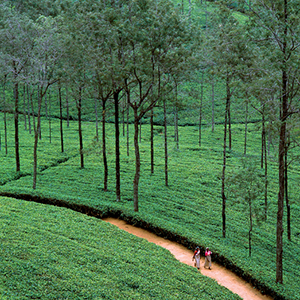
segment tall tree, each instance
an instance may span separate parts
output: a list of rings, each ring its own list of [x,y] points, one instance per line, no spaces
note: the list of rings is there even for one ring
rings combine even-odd
[[[262,219],[261,218],[260,207],[261,207],[260,200],[263,193],[263,185],[259,175],[259,171],[254,163],[243,159],[241,168],[233,171],[233,174],[228,178],[229,186],[229,190],[232,195],[234,195],[234,202],[239,202],[244,203],[249,207],[247,212],[249,220],[248,242],[249,248],[249,257],[252,253],[252,241],[253,221],[254,217],[258,220]]]
[[[136,89],[137,97],[133,99],[128,103],[134,112],[135,133],[134,138],[136,162],[136,166],[134,182],[134,210],[138,212],[138,190],[140,175],[140,157],[138,139],[138,125],[145,114],[153,109],[157,102],[161,100],[166,106],[166,101],[169,97],[168,95],[174,87],[173,82],[173,78],[186,71],[188,60],[192,53],[191,36],[188,32],[188,25],[185,20],[181,18],[179,11],[176,10],[171,2],[163,0],[157,2],[154,8],[148,1],[138,2],[133,2],[128,17],[130,21],[128,26],[130,51],[132,62],[129,71],[131,75],[133,89]],[[165,179],[166,185],[168,185],[167,174],[167,166],[165,169]],[[131,88],[127,84],[126,89]]]
[[[34,48],[34,52],[35,54],[34,59],[31,64],[32,70],[36,76],[31,78],[38,87],[38,93],[37,100],[38,104],[37,119],[37,125],[34,134],[34,151],[33,156],[34,160],[33,179],[33,189],[36,189],[37,177],[37,154],[38,142],[41,130],[41,113],[42,101],[51,85],[59,80],[55,78],[57,74],[54,72],[54,68],[58,60],[60,59],[62,50],[60,37],[57,33],[57,25],[56,20],[49,17],[41,17],[36,21],[35,27],[37,34],[36,44]]]
[[[279,108],[280,112],[279,119],[280,124],[278,134],[279,139],[278,150],[278,199],[276,245],[276,283],[283,283],[283,220],[284,202],[285,180],[285,160],[286,129],[289,118],[295,111],[295,107],[293,101],[298,95],[298,90],[299,82],[295,82],[295,75],[299,72],[298,59],[300,44],[299,39],[300,21],[299,10],[300,0],[295,0],[291,1],[283,0],[270,1],[266,0],[251,1],[251,7],[246,0],[241,2],[246,8],[249,11],[253,40],[258,41],[262,48],[266,50],[265,55],[269,60],[269,69],[273,70],[272,76],[269,80],[278,83],[278,97],[280,100]]]
[[[226,168],[226,160],[227,144],[230,151],[232,146],[231,129],[231,115],[230,110],[232,97],[241,78],[244,74],[244,70],[248,68],[251,60],[251,54],[247,48],[247,42],[245,37],[243,25],[236,19],[231,10],[224,6],[220,6],[216,13],[212,15],[210,23],[215,25],[209,26],[209,32],[212,33],[208,38],[208,42],[211,46],[213,50],[208,58],[212,69],[212,73],[216,75],[223,80],[226,91],[225,92],[225,105],[224,128],[223,156],[222,179],[222,186],[221,190],[222,202],[222,234],[224,238],[226,235],[226,201],[225,190]],[[227,142],[227,136],[228,138],[228,145]]]
[[[9,66],[10,76],[13,82],[14,104],[14,115],[15,137],[15,150],[16,170],[18,173],[21,169],[19,147],[19,84],[22,79],[22,77],[25,67],[29,64],[30,58],[33,54],[33,49],[37,35],[33,22],[29,18],[24,15],[20,15],[16,10],[10,9],[2,3],[0,6],[0,14],[1,22],[0,26],[1,54],[1,58],[2,64],[6,66],[6,70]]]

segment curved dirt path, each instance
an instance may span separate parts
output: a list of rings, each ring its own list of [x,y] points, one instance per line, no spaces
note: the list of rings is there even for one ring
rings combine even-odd
[[[204,263],[204,258],[201,258],[201,266],[200,270],[203,275],[210,277],[216,280],[220,285],[224,286],[233,292],[237,294],[242,298],[246,300],[272,300],[273,298],[262,294],[256,289],[248,283],[233,273],[222,266],[215,263],[212,264],[212,270],[204,269],[203,265]],[[137,236],[145,239],[169,250],[174,256],[177,259],[181,262],[191,266],[193,265],[192,259],[193,252],[180,244],[167,240],[156,235],[144,229],[139,228],[128,224],[122,220],[111,218],[106,218],[102,220],[117,226],[117,227]]]

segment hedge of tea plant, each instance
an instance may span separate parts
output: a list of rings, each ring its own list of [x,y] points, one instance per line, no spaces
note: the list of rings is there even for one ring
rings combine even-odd
[[[109,171],[109,181],[108,192],[103,192],[103,166],[101,156],[101,145],[94,142],[95,125],[91,122],[83,123],[83,130],[85,153],[85,168],[81,169],[78,151],[78,141],[75,123],[71,123],[66,135],[66,153],[60,154],[59,142],[49,145],[46,125],[43,121],[43,137],[39,147],[39,165],[45,166],[38,173],[37,190],[32,190],[32,171],[29,167],[32,163],[32,137],[25,131],[27,146],[23,146],[25,141],[21,142],[21,171],[29,175],[13,180],[16,175],[13,169],[13,134],[11,137],[8,160],[3,153],[3,168],[11,168],[2,174],[2,194],[65,206],[96,216],[105,216],[112,215],[128,220],[134,224],[148,228],[158,234],[178,241],[191,248],[198,244],[204,249],[208,245],[214,253],[213,260],[222,263],[249,281],[253,282],[257,288],[272,295],[276,299],[299,299],[300,270],[299,263],[300,226],[297,220],[300,216],[299,197],[299,164],[296,160],[289,168],[289,194],[292,211],[292,240],[288,241],[284,232],[284,285],[275,285],[277,189],[277,165],[276,150],[271,145],[268,163],[268,217],[266,222],[255,218],[252,240],[252,256],[249,257],[248,241],[249,219],[246,205],[237,202],[228,195],[227,204],[227,228],[226,239],[222,238],[221,199],[222,145],[223,125],[217,125],[212,134],[210,126],[203,126],[202,147],[198,146],[198,128],[194,126],[179,127],[179,151],[173,140],[173,128],[169,126],[169,144],[168,148],[169,162],[169,187],[164,184],[164,144],[163,129],[159,126],[155,126],[155,174],[150,174],[150,162],[149,129],[148,125],[142,126],[142,138],[140,145],[142,163],[139,191],[139,213],[133,211],[133,182],[134,171],[133,130],[130,126],[130,156],[126,155],[126,137],[121,135],[121,202],[115,202],[114,145],[114,137],[113,124],[107,124],[107,144]],[[233,124],[233,149],[227,152],[227,174],[229,175],[240,165],[243,154],[244,124]],[[260,167],[260,133],[256,124],[249,124],[248,132],[247,156]],[[59,140],[58,123],[53,121],[53,139]],[[263,214],[264,204],[261,198],[258,214]],[[63,162],[60,157],[68,157]]]
[[[203,276],[194,268],[178,262],[169,251],[125,232],[110,224],[98,219],[67,209],[3,197],[0,197],[0,217],[1,221],[0,238],[0,299],[199,299],[240,299],[237,295],[218,285],[215,281]]]

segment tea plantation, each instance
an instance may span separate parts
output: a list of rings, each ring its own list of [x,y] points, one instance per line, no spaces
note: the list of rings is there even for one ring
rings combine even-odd
[[[130,124],[130,156],[126,155],[126,137],[121,135],[121,201],[115,202],[114,145],[113,124],[107,124],[109,176],[109,191],[103,192],[103,166],[101,154],[101,145],[94,142],[95,126],[94,122],[84,122],[83,127],[85,155],[85,167],[81,169],[78,150],[77,125],[73,120],[65,130],[65,153],[60,153],[59,121],[52,120],[52,136],[50,144],[47,120],[42,121],[42,138],[39,142],[38,161],[39,170],[36,189],[32,190],[32,154],[33,137],[20,126],[21,173],[15,173],[12,119],[9,115],[8,140],[8,154],[1,148],[0,190],[1,194],[1,269],[0,280],[2,299],[13,299],[125,299],[158,299],[238,299],[233,295],[210,280],[201,276],[194,268],[181,265],[166,251],[120,231],[96,218],[92,218],[85,215],[98,217],[115,216],[181,243],[192,249],[196,245],[209,246],[214,254],[213,260],[222,263],[255,285],[258,289],[271,295],[275,299],[299,299],[300,271],[299,263],[300,247],[300,207],[298,198],[300,174],[299,163],[295,161],[289,168],[289,194],[292,211],[292,238],[290,242],[284,235],[284,285],[275,284],[277,189],[277,168],[276,149],[270,147],[269,168],[268,216],[267,221],[260,220],[259,215],[263,214],[264,200],[260,199],[253,229],[251,258],[248,249],[248,235],[249,225],[247,204],[236,202],[228,193],[227,206],[227,229],[226,238],[222,238],[221,197],[222,146],[223,125],[216,125],[214,133],[208,125],[203,127],[202,146],[198,145],[198,128],[194,126],[180,126],[179,131],[179,150],[173,140],[173,128],[169,126],[169,187],[164,185],[164,137],[160,126],[155,126],[155,174],[150,173],[149,126],[142,125],[140,146],[142,163],[139,191],[139,212],[133,212],[133,186],[134,166],[133,129]],[[227,175],[231,174],[240,166],[243,155],[243,143],[244,125],[236,123],[233,128],[233,147],[227,156]],[[255,123],[248,126],[247,156],[260,167],[260,134]],[[24,200],[54,204],[61,207],[46,206]],[[62,207],[68,207],[79,212],[72,211]]]

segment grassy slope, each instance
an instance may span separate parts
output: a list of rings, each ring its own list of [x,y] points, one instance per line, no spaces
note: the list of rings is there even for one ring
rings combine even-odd
[[[8,198],[0,197],[0,216],[1,222],[0,239],[1,243],[0,252],[0,291],[1,299],[154,299],[197,299],[200,291],[201,299],[238,299],[240,298],[221,287],[214,281],[199,274],[195,269],[178,262],[168,251],[144,240],[128,234],[105,222],[67,209],[50,206]]]
[[[204,88],[204,121],[202,148],[198,148],[198,132],[196,126],[180,128],[180,149],[176,152],[176,147],[172,140],[172,128],[169,129],[169,187],[164,186],[163,136],[161,127],[156,127],[155,174],[150,175],[148,126],[144,126],[141,146],[142,166],[140,185],[140,210],[138,214],[133,212],[132,193],[132,182],[134,171],[134,158],[132,138],[130,158],[126,156],[125,138],[122,138],[121,162],[122,180],[122,200],[119,204],[114,201],[114,163],[113,128],[109,125],[108,147],[109,157],[109,192],[104,193],[102,189],[103,173],[100,155],[96,155],[94,150],[88,152],[85,161],[86,165],[85,169],[79,169],[77,125],[71,122],[70,129],[65,128],[65,154],[60,154],[59,137],[56,131],[50,145],[47,133],[48,124],[44,121],[43,137],[39,146],[39,165],[42,171],[47,166],[53,166],[40,173],[38,179],[38,187],[36,191],[31,190],[32,180],[31,176],[26,176],[16,181],[9,181],[32,172],[32,137],[26,132],[21,133],[21,174],[15,174],[12,129],[12,120],[10,121],[9,152],[5,157],[2,143],[1,157],[4,157],[0,171],[1,182],[6,184],[0,190],[16,193],[27,193],[87,205],[103,211],[114,210],[123,210],[123,218],[134,217],[136,223],[146,221],[154,227],[167,230],[189,245],[198,244],[204,247],[209,245],[215,253],[214,259],[224,260],[229,259],[228,265],[233,268],[237,266],[243,269],[245,273],[259,280],[288,299],[299,299],[300,272],[299,263],[300,225],[296,223],[300,216],[300,207],[297,198],[299,194],[299,163],[294,163],[289,169],[290,188],[289,193],[292,210],[292,243],[284,239],[284,286],[275,286],[275,252],[277,184],[276,154],[276,149],[271,149],[269,177],[270,184],[269,195],[269,209],[268,222],[255,225],[253,240],[253,256],[248,258],[248,223],[245,206],[235,203],[230,197],[227,202],[227,239],[221,238],[221,196],[220,198],[222,159],[222,126],[218,125],[212,135],[209,125],[211,121],[210,85],[207,81]],[[190,88],[187,84],[179,94],[186,102],[180,113],[180,125],[197,124],[199,117],[199,110],[194,99],[187,96]],[[233,125],[233,149],[228,155],[228,174],[240,164],[243,151],[243,125]],[[248,131],[249,135],[247,154],[259,162],[260,135],[257,131],[258,125],[251,125]],[[223,119],[223,84],[219,82],[215,88],[216,105],[215,110],[215,122],[220,123]],[[84,123],[84,144],[86,150],[92,142],[95,130],[93,123]],[[242,121],[239,116],[243,114],[243,104],[235,99],[232,104],[232,120]],[[85,105],[84,112],[86,120],[93,120],[93,112]],[[58,115],[57,103],[52,103],[52,115]],[[155,117],[157,123],[162,123],[162,116],[159,111]],[[253,110],[250,114],[250,120],[257,120],[258,117]],[[204,15],[204,9],[198,7],[197,13]],[[53,128],[58,128],[58,123],[52,123]],[[168,120],[172,122],[171,108]],[[76,118],[76,110],[72,109],[72,113]],[[69,159],[61,165],[57,162]],[[56,97],[54,90],[51,97]],[[113,119],[112,115],[107,119]]]
[[[170,135],[169,140],[169,187],[164,186],[163,138],[160,128],[156,127],[155,144],[155,173],[150,176],[149,155],[149,134],[147,125],[142,127],[143,137],[141,144],[142,168],[140,186],[140,213],[134,213],[132,199],[132,183],[134,172],[134,159],[132,139],[130,157],[126,156],[125,136],[121,138],[122,201],[115,203],[114,189],[113,130],[112,125],[108,125],[109,181],[109,191],[105,194],[102,189],[103,174],[101,157],[92,151],[86,156],[84,169],[79,168],[80,162],[75,150],[78,146],[76,135],[76,124],[72,123],[70,128],[65,130],[66,138],[66,153],[61,155],[59,145],[53,142],[58,139],[57,131],[51,145],[47,141],[47,126],[43,132],[43,150],[39,152],[40,164],[45,165],[49,157],[71,157],[68,161],[49,168],[39,174],[36,192],[31,189],[32,181],[31,176],[26,176],[16,181],[7,182],[0,190],[9,192],[35,194],[50,198],[66,200],[70,202],[82,204],[104,211],[111,209],[123,210],[123,218],[133,217],[138,224],[142,219],[154,227],[166,230],[182,238],[182,242],[191,245],[198,244],[204,247],[209,245],[215,253],[215,259],[230,260],[229,267],[236,265],[244,270],[246,274],[259,280],[288,299],[296,299],[300,297],[298,288],[300,275],[300,269],[297,260],[300,254],[299,225],[296,220],[300,217],[300,207],[297,198],[299,191],[299,165],[294,164],[290,171],[290,196],[292,208],[292,242],[284,241],[284,286],[275,286],[275,253],[277,182],[276,159],[269,159],[269,178],[270,182],[269,199],[269,217],[266,223],[255,225],[253,239],[253,256],[248,258],[248,221],[245,206],[234,203],[232,198],[227,200],[227,239],[221,238],[221,209],[220,182],[222,163],[222,126],[217,126],[213,134],[209,126],[203,129],[202,148],[198,146],[198,132],[196,127],[180,127],[180,147],[178,152]],[[233,125],[233,150],[228,155],[228,174],[238,165],[243,152],[243,125]],[[31,171],[31,151],[29,147],[33,143],[28,133],[23,131],[21,143],[22,170]],[[1,177],[3,182],[15,176],[13,169],[13,137],[10,133],[9,156],[2,160]],[[259,134],[254,130],[256,125],[250,125],[247,154],[259,161]],[[84,123],[84,142],[86,149],[92,141],[94,134],[94,123]],[[58,123],[53,123],[53,128],[58,128]]]

